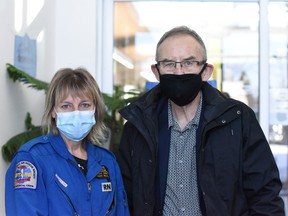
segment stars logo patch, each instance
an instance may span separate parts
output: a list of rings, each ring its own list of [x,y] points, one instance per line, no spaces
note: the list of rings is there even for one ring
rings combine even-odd
[[[14,187],[15,189],[22,188],[36,189],[37,185],[37,170],[36,168],[31,162],[27,161],[21,161],[19,162],[18,162],[15,169],[14,182]]]

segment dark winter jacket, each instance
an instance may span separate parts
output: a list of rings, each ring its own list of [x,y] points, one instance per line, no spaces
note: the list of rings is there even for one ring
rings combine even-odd
[[[268,143],[260,127],[253,110],[243,103],[226,97],[216,89],[205,83],[202,88],[203,98],[202,114],[197,141],[198,150],[197,155],[198,183],[199,187],[201,208],[203,215],[214,216],[263,215],[284,216],[284,204],[279,195],[282,185],[279,177],[279,173]],[[160,184],[158,173],[167,170],[168,164],[160,160],[161,167],[159,172],[159,137],[159,130],[163,122],[159,122],[159,108],[164,100],[160,94],[158,85],[136,101],[120,111],[121,115],[127,120],[125,125],[118,155],[118,159],[126,190],[132,215],[139,216],[158,215],[157,211],[162,208],[164,192],[158,193],[166,184],[166,178],[160,177]]]

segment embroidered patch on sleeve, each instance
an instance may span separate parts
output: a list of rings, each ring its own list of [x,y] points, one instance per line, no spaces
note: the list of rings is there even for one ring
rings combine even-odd
[[[37,183],[37,171],[36,167],[30,162],[28,161],[21,161],[17,163],[15,171],[14,182],[14,187],[15,189],[22,188],[36,189]]]

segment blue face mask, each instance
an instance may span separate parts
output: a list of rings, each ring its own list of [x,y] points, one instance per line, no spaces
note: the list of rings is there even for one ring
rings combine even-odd
[[[57,118],[56,125],[60,132],[68,139],[72,141],[80,141],[84,139],[88,134],[96,123],[95,116],[94,117],[95,110],[87,111],[81,111],[75,110],[77,111],[69,112],[65,112],[57,113]]]

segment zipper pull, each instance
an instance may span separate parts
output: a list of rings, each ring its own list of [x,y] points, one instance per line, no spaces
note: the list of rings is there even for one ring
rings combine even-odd
[[[90,182],[87,183],[88,189],[88,191],[91,192],[91,186]]]

